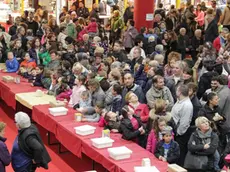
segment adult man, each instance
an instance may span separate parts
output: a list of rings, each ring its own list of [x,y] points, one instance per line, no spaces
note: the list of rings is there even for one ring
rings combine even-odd
[[[207,27],[206,31],[205,32],[205,42],[212,42],[217,38],[219,34],[218,29],[217,19],[213,18],[215,17],[211,15],[206,15],[206,19],[208,24]]]
[[[9,33],[11,36],[15,35],[18,27],[20,26],[21,19],[19,16],[15,18],[15,20],[14,25],[9,28]]]
[[[93,7],[90,13],[89,18],[95,18],[98,23],[99,19],[99,15],[98,4],[94,3],[93,6]]]
[[[33,35],[36,35],[36,33],[39,27],[38,23],[35,21],[34,20],[34,16],[33,12],[29,12],[28,19],[28,21],[26,23],[28,27],[29,30],[30,28],[33,32]]]
[[[82,17],[86,19],[89,15],[89,11],[88,8],[85,7],[83,3],[84,2],[79,2],[79,8],[77,10],[77,15],[78,17]]]
[[[116,60],[118,60],[120,62],[126,62],[128,59],[126,55],[122,50],[122,43],[119,41],[115,41],[114,47],[113,48],[113,52],[109,54],[111,55],[109,56],[112,56],[116,58]]]
[[[126,73],[124,76],[124,87],[122,93],[122,105],[125,105],[125,98],[126,94],[130,91],[134,92],[137,96],[140,102],[143,103],[145,102],[145,97],[143,93],[142,88],[138,85],[134,83],[134,78],[132,74],[130,73]]]
[[[230,105],[229,107],[230,101],[230,91],[228,87],[224,85],[221,85],[220,82],[220,76],[215,76],[217,77],[213,77],[211,83],[211,91],[216,92],[220,100],[219,99],[219,103],[218,105],[221,111],[221,114],[225,116],[227,124],[228,124],[229,127],[230,125]],[[208,90],[207,91],[208,93]]]
[[[163,8],[163,4],[161,3],[159,3],[158,8],[155,10],[154,15],[155,17],[156,14],[160,14],[163,19],[165,18],[165,10]]]
[[[53,50],[51,50],[50,53],[51,61],[48,63],[47,68],[48,69],[53,71],[58,69],[60,66],[60,62],[57,57],[57,52]]]
[[[141,56],[144,58],[146,58],[145,51],[141,48],[143,47],[143,43],[142,39],[138,38],[136,38],[135,41],[135,47],[133,47],[130,52],[130,58],[133,59],[133,55],[134,51],[135,48],[140,48],[141,50]]]
[[[174,74],[170,77],[166,79],[166,85],[170,90],[174,99],[175,102],[177,97],[176,95],[176,91],[178,87],[179,86],[184,84],[183,73],[184,69],[184,65],[182,61],[177,61],[174,66]]]
[[[134,7],[131,1],[129,2],[129,6],[126,8],[123,16],[125,24],[127,24],[128,20],[133,19]]]
[[[149,90],[146,95],[147,102],[150,108],[154,108],[155,104],[155,100],[158,99],[162,99],[166,101],[167,106],[167,110],[169,110],[170,111],[173,106],[174,102],[173,98],[169,89],[167,88],[169,87],[164,86],[164,79],[163,77],[159,75],[155,75],[152,80],[152,86]]]
[[[221,9],[220,9],[216,7],[217,3],[216,0],[212,0],[211,3],[211,5],[214,11],[215,16],[214,17],[214,21],[215,19],[216,23],[219,23],[220,18],[222,14],[222,13]]]
[[[141,48],[137,47],[136,46],[133,52],[133,56],[131,64],[131,70],[134,71],[134,66],[137,64],[142,64],[143,60],[143,57],[141,55]]]
[[[193,106],[189,97],[189,90],[188,86],[184,85],[182,85],[177,88],[176,93],[178,100],[173,107],[171,113],[173,122],[175,123],[176,134],[175,139],[178,143],[180,147],[180,156],[178,164],[181,166],[183,166],[185,157],[187,152],[187,144],[190,137],[191,132],[189,128],[190,128],[190,124],[192,119],[193,113]]]

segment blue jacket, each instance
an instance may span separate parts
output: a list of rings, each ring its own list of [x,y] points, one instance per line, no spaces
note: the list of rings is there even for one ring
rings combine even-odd
[[[0,172],[5,172],[5,166],[8,166],[9,165],[11,161],[11,157],[6,145],[4,142],[6,141],[6,139],[0,136],[0,153],[1,151],[0,156]]]
[[[16,58],[15,58],[11,60],[7,60],[6,62],[6,66],[7,72],[14,73],[12,72],[17,72],[17,71],[19,68],[19,64]]]

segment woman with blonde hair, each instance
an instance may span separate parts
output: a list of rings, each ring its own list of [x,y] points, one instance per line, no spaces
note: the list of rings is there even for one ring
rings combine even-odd
[[[181,58],[181,54],[177,53],[179,52],[172,51],[174,52],[170,52],[168,56],[168,62],[165,66],[164,69],[164,76],[167,77],[172,76],[173,74],[173,70],[175,62],[180,60]]]
[[[155,102],[154,108],[150,110],[149,115],[149,117],[146,128],[147,128],[147,131],[151,131],[153,123],[154,120],[160,117],[165,119],[166,123],[169,121],[170,121],[171,117],[171,113],[166,111],[167,103],[165,100],[161,99],[157,99]]]
[[[5,135],[5,131],[6,123],[2,122],[0,122],[0,172],[5,172],[5,166],[8,166],[9,165],[11,161],[11,157],[6,145],[5,142],[7,139],[3,136]]]

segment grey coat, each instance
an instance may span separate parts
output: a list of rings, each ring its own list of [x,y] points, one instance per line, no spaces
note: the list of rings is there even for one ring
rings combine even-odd
[[[125,48],[133,48],[135,46],[134,41],[135,38],[138,34],[138,32],[136,28],[134,27],[129,27],[125,33],[124,34],[124,39],[123,44]]]

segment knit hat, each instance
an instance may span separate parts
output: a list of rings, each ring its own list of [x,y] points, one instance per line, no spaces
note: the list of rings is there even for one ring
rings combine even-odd
[[[164,128],[162,132],[163,136],[165,134],[172,134],[172,127],[168,126],[164,127]]]
[[[158,43],[155,47],[155,51],[159,52],[157,53],[162,53],[164,48],[163,45],[159,44]]]

